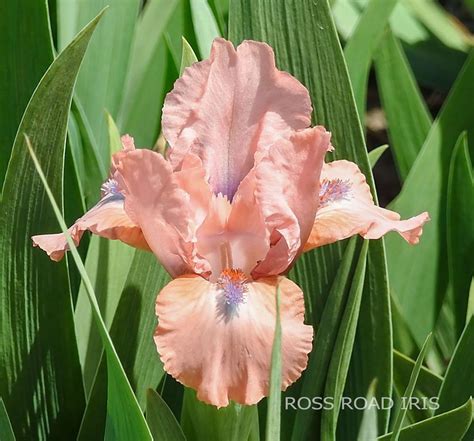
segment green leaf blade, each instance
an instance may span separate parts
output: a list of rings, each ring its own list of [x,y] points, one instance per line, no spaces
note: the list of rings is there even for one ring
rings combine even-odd
[[[5,401],[15,432],[23,438],[45,439],[51,436],[68,439],[76,435],[84,405],[84,398],[74,332],[71,300],[65,263],[54,264],[39,250],[32,250],[31,235],[56,230],[57,222],[46,207],[46,193],[29,157],[24,133],[28,133],[37,146],[39,157],[43,163],[55,197],[62,201],[63,195],[62,181],[67,123],[74,83],[90,38],[99,20],[99,15],[88,25],[51,65],[35,91],[28,105],[19,128],[5,180],[4,193],[0,213],[0,247],[2,257],[0,275],[0,322],[2,329],[0,333],[0,394]],[[49,412],[47,404],[54,398],[58,414]],[[36,418],[32,419],[29,414],[35,409]],[[45,384],[39,389],[38,384]]]
[[[146,415],[149,426],[153,436],[154,441],[185,441],[185,437],[175,417],[165,402],[156,391],[148,388],[147,395],[147,407]]]
[[[267,409],[266,430],[266,441],[280,441],[281,399],[281,383],[282,367],[281,344],[282,334],[280,314],[280,291],[277,285],[275,300],[276,304],[276,318],[275,329],[271,359],[270,386]]]

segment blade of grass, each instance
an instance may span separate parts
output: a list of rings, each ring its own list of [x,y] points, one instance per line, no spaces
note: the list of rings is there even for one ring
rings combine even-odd
[[[182,40],[182,54],[180,68],[180,76],[182,75],[185,68],[190,66],[194,63],[198,61],[197,57],[188,41],[183,37]]]
[[[402,217],[408,217],[425,210],[430,214],[431,221],[425,228],[419,245],[410,248],[398,238],[386,236],[387,258],[390,268],[390,281],[392,289],[398,300],[404,317],[418,345],[433,328],[447,288],[448,276],[447,250],[446,211],[447,187],[449,172],[449,164],[452,151],[461,132],[465,130],[474,137],[474,109],[471,105],[474,95],[474,52],[468,60],[430,131],[397,199],[393,203],[391,208],[400,213]],[[412,295],[422,292],[423,296]]]
[[[382,104],[387,120],[389,138],[398,172],[401,180],[405,180],[429,132],[432,122],[431,116],[418,87],[412,71],[402,47],[400,43],[388,28],[375,54],[375,66],[378,88],[381,98]]]
[[[360,119],[363,125],[366,107],[367,86],[369,73],[374,53],[378,46],[384,30],[391,14],[398,0],[370,0],[360,18],[356,28],[352,34],[344,49],[344,54],[348,70],[352,85],[354,96]]]
[[[125,83],[124,97],[119,114],[116,119],[118,126],[135,137],[136,145],[152,147],[158,137],[160,130],[161,111],[165,95],[169,90],[176,76],[176,70],[170,56],[164,37],[164,33],[172,24],[172,17],[179,12],[178,7],[181,0],[156,0],[147,3],[138,20],[135,30],[131,53],[131,59]]]
[[[106,116],[108,129],[109,143],[109,154],[110,158],[114,154],[122,149],[122,145],[120,133],[118,128],[113,118],[110,113],[106,112]]]
[[[258,420],[257,405],[245,406],[233,403],[232,402],[226,407],[218,409],[214,406],[206,404],[198,400],[193,389],[186,388],[182,408],[181,423],[186,439],[194,441],[237,441],[248,440],[252,433],[258,433]]]
[[[380,158],[383,154],[388,148],[388,144],[386,144],[378,147],[372,150],[368,153],[369,161],[372,169],[374,168]]]
[[[415,367],[415,361],[398,351],[394,350],[394,381],[398,387],[403,387],[409,383],[409,378]],[[417,389],[427,397],[434,397],[438,395],[443,379],[443,378],[434,372],[423,366],[422,365],[417,382]]]
[[[282,334],[280,316],[280,296],[279,287],[277,287],[275,299],[276,307],[276,318],[274,339],[273,343],[271,360],[270,387],[267,409],[266,430],[266,441],[280,441],[281,411],[281,372],[282,368],[281,343]]]
[[[473,41],[472,35],[469,33],[468,29],[463,26],[461,22],[456,22],[444,8],[436,2],[432,0],[403,0],[404,3],[425,26],[443,43],[447,46],[459,50],[468,50]]]
[[[107,144],[107,129],[104,114],[104,109],[108,110],[113,117],[117,116],[123,96],[126,75],[129,64],[129,60],[132,38],[138,14],[139,0],[83,0],[78,2],[77,17],[77,24],[81,25],[95,15],[96,11],[107,5],[108,9],[107,15],[91,42],[90,48],[85,58],[78,80],[76,90],[99,148],[99,154],[104,164],[107,164],[109,160]]]
[[[0,439],[3,441],[15,441],[15,436],[9,419],[8,414],[2,399],[0,397]]]
[[[328,370],[327,378],[323,396],[334,398],[334,405],[333,409],[323,409],[321,420],[321,438],[328,441],[336,441],[336,430],[342,397],[344,390],[356,332],[365,277],[368,245],[368,241],[364,241],[358,260],[341,323],[337,336]]]
[[[91,237],[85,261],[85,267],[97,293],[97,298],[104,321],[108,329],[111,325],[135,251],[133,248],[119,241],[111,241],[95,235]],[[97,368],[101,358],[102,346],[100,335],[95,325],[85,286],[82,282],[79,289],[77,302],[74,315],[79,355],[83,372],[83,378],[86,394],[88,395],[95,379]],[[111,116],[107,114],[109,129],[109,158],[116,151],[122,148],[119,132]],[[101,188],[97,184],[97,189]]]
[[[331,358],[341,321],[355,267],[354,259],[356,248],[356,239],[352,239],[346,248],[336,276],[327,299],[316,333],[313,347],[303,379],[300,396],[315,397],[323,397],[324,387]],[[292,441],[307,439],[310,433],[319,433],[320,411],[317,418],[307,411],[302,409],[297,411],[293,428]]]
[[[400,433],[400,441],[461,441],[472,420],[473,408],[472,400],[468,400],[465,404],[451,411],[442,414],[408,426],[402,429]],[[392,434],[390,433],[378,438],[379,441],[391,441]]]
[[[376,407],[370,405],[365,409],[361,424],[358,436],[357,441],[376,441],[378,432],[377,423],[377,418]],[[374,379],[369,388],[366,400],[371,404],[375,396],[375,392],[377,383],[377,379]]]
[[[38,147],[38,155],[46,165],[45,169],[55,197],[62,201],[63,189],[64,152],[69,109],[76,77],[90,38],[101,17],[100,13],[54,61],[41,80],[29,102],[18,131],[4,185],[5,191],[0,210],[0,341],[0,394],[3,398],[16,434],[25,439],[48,439],[52,437],[71,439],[76,435],[84,405],[84,394],[74,332],[72,304],[68,277],[65,263],[53,264],[41,250],[32,250],[31,235],[53,231],[57,226],[54,216],[47,209],[46,194],[28,154],[23,133],[28,132]],[[55,403],[53,412],[50,403]]]
[[[441,413],[454,408],[470,398],[474,395],[474,360],[472,356],[472,350],[474,343],[474,320],[472,316],[462,335],[456,347],[455,351],[447,369],[439,394],[439,407],[436,411],[436,415]],[[474,435],[474,427],[471,427],[465,439],[467,441],[472,440]]]
[[[164,372],[152,337],[156,326],[156,318],[154,309],[157,293],[169,282],[169,277],[164,268],[159,265],[154,255],[148,252],[137,250],[134,254],[130,269],[118,295],[113,296],[120,301],[116,308],[110,328],[110,335],[128,378],[134,391],[141,409],[145,409],[147,388],[156,388],[162,379]],[[102,439],[105,427],[107,400],[105,360],[101,360],[94,377],[91,391],[82,423],[78,440]],[[101,348],[96,349],[100,356]]]
[[[146,418],[152,434],[154,441],[185,441],[186,439],[179,424],[166,403],[157,392],[152,389],[147,389],[147,395]]]
[[[207,0],[190,0],[191,10],[193,23],[198,46],[201,59],[207,58],[209,57],[212,41],[221,35],[215,18]]]
[[[450,286],[452,290],[454,307],[453,308],[455,322],[456,338],[461,335],[466,323],[470,287],[474,269],[472,262],[472,252],[474,248],[474,189],[472,167],[468,146],[466,133],[461,134],[453,151],[450,166],[447,190],[448,194],[447,203],[447,237]]]
[[[63,233],[65,234],[70,250],[85,286],[95,321],[100,333],[107,359],[108,381],[107,425],[105,435],[106,441],[119,437],[124,440],[153,440],[137,402],[114,347],[102,317],[92,284],[72,239],[69,234],[60,210],[34,151],[28,138],[25,134],[27,146],[35,167],[44,187],[53,209],[55,215]]]
[[[424,343],[417,359],[404,394],[402,398],[411,398],[415,389],[416,384],[422,365],[424,359],[429,347],[429,344],[431,340],[432,334],[429,334]],[[395,420],[391,437],[391,441],[397,441],[399,440],[404,418],[408,409],[408,405],[402,405],[395,417]]]
[[[35,88],[43,75],[53,60],[53,53],[46,1],[28,0],[23,2],[4,2],[0,16],[0,27],[1,31],[0,44],[0,52],[2,56],[2,68],[0,72],[0,201],[6,172],[17,130],[24,111]]]

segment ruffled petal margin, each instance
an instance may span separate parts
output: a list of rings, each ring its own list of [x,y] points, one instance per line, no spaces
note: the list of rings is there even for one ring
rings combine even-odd
[[[269,381],[276,314],[275,302],[276,286],[280,286],[280,314],[282,330],[282,386],[283,390],[299,378],[307,364],[308,354],[311,350],[313,333],[312,327],[304,324],[304,302],[302,289],[285,277],[270,277],[247,283],[246,302],[233,307],[226,304],[224,294],[218,285],[195,275],[179,277],[169,283],[157,296],[156,311],[159,322],[154,338],[157,348],[166,371],[184,385],[195,389],[200,400],[220,407],[227,406],[230,400],[247,405],[255,404],[269,393]]]
[[[161,154],[145,149],[138,149],[123,156],[115,163],[116,171],[114,175],[125,198],[125,210],[131,219],[139,225],[150,248],[173,278],[185,273],[194,272],[199,274],[210,273],[209,263],[197,254],[194,241],[196,232],[197,218],[203,218],[203,203],[199,201],[203,194],[199,191],[201,187],[198,181],[194,183],[198,191],[187,190],[180,172],[174,172],[169,162],[165,160]],[[195,157],[187,165],[189,169],[189,177],[199,178],[203,179],[203,174],[199,173],[199,159]],[[211,196],[210,191],[207,196]]]
[[[400,220],[400,214],[375,205],[370,189],[364,176],[356,164],[345,160],[340,160],[324,164],[321,177],[320,203],[311,234],[305,246],[304,251],[335,242],[359,234],[366,239],[377,239],[391,231],[396,231],[410,244],[418,244],[425,223],[430,220],[428,213],[424,212],[407,220]]]
[[[283,273],[295,259],[305,243],[311,231],[314,221],[318,204],[318,198],[313,195],[318,194],[321,171],[326,153],[330,145],[330,133],[320,126],[293,133],[289,140],[282,139],[277,142],[268,150],[267,154],[258,159],[255,168],[255,197],[257,205],[261,210],[268,229],[272,245],[266,257],[254,270],[254,275],[275,275]]]
[[[292,132],[309,126],[312,108],[308,91],[300,82],[289,74],[276,69],[273,51],[267,44],[253,41],[245,41],[235,49],[231,42],[219,38],[214,40],[209,59],[194,64],[186,69],[166,98],[163,111],[163,132],[170,145],[169,158],[174,168],[178,167],[186,153],[192,152],[201,157],[215,195],[221,193],[231,200],[240,182],[253,166],[255,152],[270,145],[276,137],[284,137]]]

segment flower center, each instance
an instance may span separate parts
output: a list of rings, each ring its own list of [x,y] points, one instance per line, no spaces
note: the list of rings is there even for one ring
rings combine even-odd
[[[226,304],[232,307],[234,307],[246,302],[246,294],[248,290],[247,284],[247,278],[241,269],[237,269],[225,268],[221,273],[217,281],[217,285],[223,292]]]
[[[102,197],[104,197],[110,195],[115,195],[120,194],[120,190],[118,188],[118,184],[116,180],[111,178],[109,178],[103,183],[101,187]]]
[[[332,203],[342,199],[346,200],[350,200],[350,192],[352,184],[349,180],[335,179],[324,179],[321,183],[319,194],[319,208],[322,208]]]

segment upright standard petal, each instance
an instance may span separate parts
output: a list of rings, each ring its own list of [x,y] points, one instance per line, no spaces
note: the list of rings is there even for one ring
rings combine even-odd
[[[108,239],[116,239],[134,247],[149,250],[148,245],[143,235],[139,226],[131,220],[124,210],[124,199],[121,194],[112,192],[105,195],[100,202],[75,222],[75,223],[68,231],[77,247],[79,244],[84,232],[88,230],[92,233]],[[45,251],[52,260],[57,261],[61,260],[66,252],[69,248],[65,235],[61,233],[57,234],[38,235],[32,237],[33,245],[39,247]],[[108,189],[112,189],[116,185],[113,181],[109,180],[104,184]]]
[[[169,283],[157,296],[156,311],[159,322],[155,335],[155,342],[166,371],[181,383],[196,390],[199,399],[219,407],[227,406],[230,400],[247,405],[255,404],[262,398],[268,395],[272,345],[274,336],[276,314],[275,303],[276,285],[280,286],[280,312],[282,331],[282,390],[299,378],[307,363],[307,354],[311,351],[313,333],[312,327],[304,324],[304,306],[303,293],[297,285],[283,277],[272,277],[246,283],[244,300],[223,284],[211,283],[198,276],[183,276]]]
[[[266,44],[252,41],[244,41],[236,50],[231,43],[223,39],[215,39],[209,59],[194,64],[185,70],[183,75],[175,84],[173,91],[167,95],[163,111],[163,132],[170,145],[169,158],[176,169],[187,152],[194,152],[203,160],[214,193],[221,193],[231,200],[240,182],[253,166],[255,152],[259,149],[264,149],[278,137],[290,136],[291,131],[306,128],[310,125],[311,105],[308,91],[300,82],[287,73],[276,70],[272,48]]]
[[[257,205],[261,210],[267,226],[272,245],[267,255],[254,271],[255,275],[273,275],[280,274],[285,271],[299,253],[311,232],[319,200],[313,196],[318,193],[321,169],[323,164],[324,156],[330,144],[330,133],[320,126],[293,133],[289,140],[281,140],[273,145],[264,156],[258,159],[255,169],[255,196]]]
[[[305,246],[305,251],[359,234],[366,239],[377,239],[390,231],[396,231],[410,244],[417,244],[422,233],[423,225],[430,219],[427,212],[406,220],[401,220],[398,213],[379,207],[375,204],[369,187],[364,176],[356,164],[343,160],[324,164],[321,176],[321,184],[319,194],[320,202],[311,234]]]
[[[132,220],[139,225],[148,244],[161,263],[173,277],[186,273],[193,272],[202,274],[210,272],[209,264],[204,259],[197,255],[194,243],[196,227],[196,219],[198,208],[191,203],[192,195],[179,186],[180,179],[173,171],[170,164],[159,154],[150,150],[143,149],[133,151],[117,160],[115,176],[125,197],[125,210]]]

